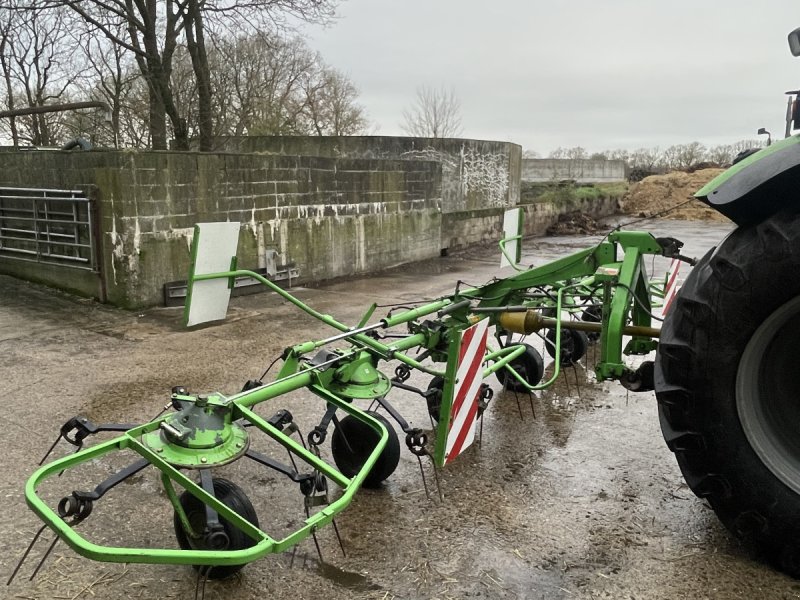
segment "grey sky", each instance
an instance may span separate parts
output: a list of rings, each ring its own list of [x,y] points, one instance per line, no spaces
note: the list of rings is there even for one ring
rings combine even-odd
[[[554,148],[580,145],[591,151],[668,145],[696,140],[709,145],[757,137],[754,132],[763,125],[782,138],[786,91],[800,86],[800,60],[790,56],[785,36],[800,24],[800,3],[795,0],[672,0],[668,1],[632,0],[493,0],[347,0],[340,5],[338,22],[326,29],[307,28],[310,45],[321,52],[327,62],[348,74],[361,90],[361,100],[381,135],[401,135],[402,110],[412,103],[418,85],[452,87],[461,101],[465,137],[513,141],[545,155]]]

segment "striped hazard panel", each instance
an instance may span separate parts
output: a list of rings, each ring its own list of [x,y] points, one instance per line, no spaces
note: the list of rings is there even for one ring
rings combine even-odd
[[[482,378],[482,365],[486,349],[488,332],[488,319],[484,319],[464,331],[462,335],[450,422],[446,443],[445,464],[450,462],[473,443],[475,435],[478,402]]]
[[[678,259],[673,259],[669,268],[668,282],[667,283],[664,295],[664,304],[662,314],[666,315],[675,297],[680,286],[678,282],[678,273],[680,269],[681,263]]]

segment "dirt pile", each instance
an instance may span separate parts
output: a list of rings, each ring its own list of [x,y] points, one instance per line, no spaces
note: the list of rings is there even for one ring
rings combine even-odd
[[[559,235],[591,235],[607,229],[607,227],[601,227],[595,219],[579,211],[575,211],[568,213],[559,215],[558,222],[547,228],[546,234],[550,236]]]
[[[644,217],[658,214],[663,218],[686,220],[729,221],[721,215],[698,200],[693,199],[693,194],[709,181],[724,170],[716,168],[707,168],[690,173],[680,172],[672,172],[667,174],[650,176],[632,185],[620,202],[622,213]]]

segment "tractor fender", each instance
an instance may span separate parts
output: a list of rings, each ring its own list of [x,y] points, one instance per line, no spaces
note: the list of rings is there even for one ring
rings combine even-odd
[[[782,210],[789,209],[800,203],[800,198],[797,193],[800,183],[800,135],[796,135],[775,143],[745,158],[712,180],[697,192],[695,196],[740,226],[758,223]]]

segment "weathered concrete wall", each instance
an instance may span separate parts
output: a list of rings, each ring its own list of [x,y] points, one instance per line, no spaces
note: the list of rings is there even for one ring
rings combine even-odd
[[[217,144],[222,150],[240,152],[265,152],[277,154],[400,160],[429,160],[439,162],[442,167],[442,212],[450,226],[444,228],[442,234],[442,248],[459,248],[483,241],[496,230],[482,225],[504,209],[514,207],[519,201],[520,190],[521,146],[512,143],[480,140],[370,136],[278,136],[218,137]]]
[[[294,262],[301,272],[301,281],[313,281],[376,270],[400,263],[439,256],[441,223],[441,171],[438,163],[419,161],[390,161],[281,156],[160,152],[31,152],[0,152],[0,185],[84,189],[97,201],[101,229],[100,250],[107,300],[120,306],[135,307],[161,303],[164,282],[186,278],[194,223],[205,221],[237,221],[243,224],[239,248],[240,267],[257,267],[259,246],[278,250],[280,263]],[[13,273],[19,264],[3,259],[0,272]]]
[[[530,182],[560,180],[574,180],[580,183],[593,183],[621,181],[625,180],[625,162],[620,160],[528,159],[521,159],[521,180]]]
[[[555,224],[561,214],[580,211],[594,218],[601,218],[610,216],[618,212],[618,198],[607,197],[596,199],[573,199],[567,202],[541,201],[526,203],[520,205],[524,212],[524,235],[535,235],[540,236],[545,234],[548,227]]]

